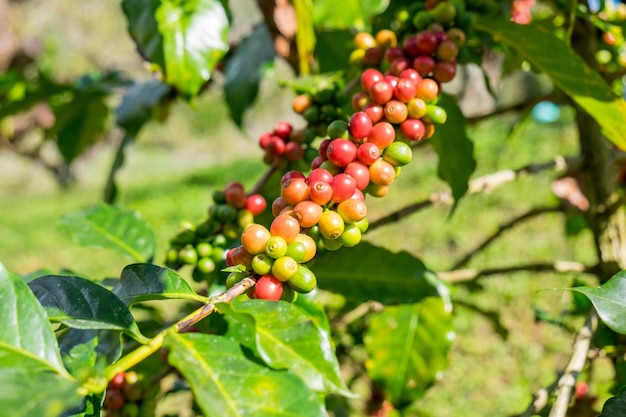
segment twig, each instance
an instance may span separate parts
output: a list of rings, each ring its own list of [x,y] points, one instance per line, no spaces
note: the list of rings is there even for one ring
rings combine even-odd
[[[498,108],[489,113],[472,117],[468,117],[467,120],[468,124],[475,124],[489,118],[511,112],[520,112],[533,107],[540,102],[547,101],[565,102],[566,96],[561,92],[556,91],[545,95],[528,98],[522,102],[507,106]]]
[[[533,395],[533,400],[526,410],[522,413],[511,417],[531,417],[535,415],[541,411],[546,407],[551,394],[552,394],[557,387],[560,379],[563,373],[559,373],[553,383],[546,387],[540,389],[536,391]]]
[[[584,367],[587,360],[592,337],[597,327],[598,319],[596,311],[592,310],[589,314],[584,325],[576,335],[570,359],[566,367],[563,375],[559,378],[555,401],[550,411],[549,417],[565,417],[571,398],[573,389],[576,383],[576,379]]]
[[[543,214],[562,211],[562,207],[559,206],[555,207],[542,207],[534,208],[516,217],[501,225],[495,232],[480,243],[480,244],[470,251],[462,258],[453,265],[452,269],[455,270],[460,268],[467,264],[471,259],[474,256],[478,253],[483,250],[506,231],[523,222]]]
[[[526,271],[531,272],[549,272],[566,273],[573,272],[594,274],[597,270],[597,266],[587,266],[581,263],[570,261],[557,261],[553,263],[539,263],[519,265],[505,267],[480,269],[471,268],[447,271],[437,272],[438,277],[447,282],[456,284],[475,280],[481,277],[492,275]]]
[[[259,193],[261,189],[277,169],[277,163],[272,163],[267,170],[263,175],[252,188],[249,192],[249,195]]]
[[[570,157],[557,156],[554,160],[538,164],[531,164],[520,168],[516,170],[509,169],[500,171],[480,177],[470,181],[468,188],[467,195],[475,194],[481,192],[488,192],[498,187],[525,175],[537,173],[549,169],[556,169],[560,171],[572,169],[583,161],[580,156]],[[454,201],[450,190],[446,190],[431,194],[427,199],[408,205],[393,212],[370,223],[369,231],[390,223],[394,223],[411,214],[431,206],[436,203],[444,203],[450,205]]]

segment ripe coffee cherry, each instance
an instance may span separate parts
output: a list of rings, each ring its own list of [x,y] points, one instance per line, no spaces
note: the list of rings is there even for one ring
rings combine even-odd
[[[287,256],[283,256],[275,260],[272,266],[272,270],[271,274],[278,280],[283,282],[287,281],[295,274],[298,269],[298,263],[292,258]]]
[[[297,220],[293,217],[287,214],[280,214],[273,220],[270,229],[270,233],[274,236],[280,236],[284,238],[287,243],[291,243],[300,232],[300,226]]]
[[[422,78],[416,70],[412,68],[408,68],[400,73],[399,77],[402,79],[409,79],[413,81],[416,86],[418,82],[422,80]]]
[[[304,200],[308,199],[309,195],[309,186],[304,178],[291,178],[282,184],[281,189],[281,196],[289,205],[294,205]]]
[[[418,72],[421,77],[426,77],[434,71],[436,67],[436,62],[432,57],[428,56],[419,56],[413,60],[413,68]]]
[[[427,106],[425,101],[420,98],[414,98],[407,103],[408,117],[418,119],[422,117],[426,114],[426,110]]]
[[[283,185],[287,180],[295,178],[306,179],[305,175],[301,172],[297,170],[292,170],[287,172],[282,176],[281,181],[281,185]]]
[[[447,40],[440,43],[437,47],[436,55],[439,60],[444,61],[449,61],[453,60],[457,57],[459,50],[458,46],[454,42]]]
[[[233,182],[226,187],[224,191],[224,196],[226,203],[236,208],[241,208],[245,207],[246,199],[244,188],[242,184],[237,182]]]
[[[337,166],[327,159],[326,161],[322,162],[322,163],[319,168],[321,168],[327,170],[333,175],[339,174],[341,172],[341,168]]]
[[[359,200],[365,202],[365,198],[364,194],[361,190],[357,188],[353,194],[350,198],[350,199],[354,199]]]
[[[332,140],[330,139],[325,139],[320,143],[319,148],[318,147],[320,157],[324,158],[323,159],[323,160],[327,160],[327,154],[326,156],[327,149],[330,144]]]
[[[436,50],[438,44],[436,34],[430,31],[422,31],[416,35],[416,43],[419,55],[432,55]]]
[[[439,87],[437,84],[437,82],[431,79],[425,78],[417,84],[416,97],[422,99],[427,103],[433,100],[438,96],[439,92]]]
[[[122,409],[126,403],[125,397],[121,389],[117,388],[108,388],[107,387],[103,405],[105,409],[109,410],[113,410],[113,411]]]
[[[373,47],[377,45],[375,38],[371,34],[367,32],[360,32],[355,35],[354,40],[354,44],[357,49],[365,49]]]
[[[372,127],[372,121],[365,112],[360,111],[355,113],[351,116],[349,126],[350,132],[354,138],[358,139],[362,139],[366,137],[369,133]],[[320,155],[325,156],[321,154],[322,149],[320,144]]]
[[[393,86],[386,80],[384,79],[375,83],[370,87],[369,94],[373,102],[380,104],[384,104],[388,101],[393,97]]]
[[[311,106],[312,102],[311,97],[303,94],[304,95],[299,95],[295,97],[292,103],[292,107],[295,113],[302,114]]]
[[[288,140],[293,129],[292,125],[288,122],[282,121],[283,122],[278,122],[274,128],[274,134],[280,137],[285,140]]]
[[[299,262],[305,263],[313,259],[315,255],[317,250],[317,246],[314,240],[309,235],[305,234],[299,234],[294,241],[295,242],[300,243],[304,246],[305,250],[305,256]]]
[[[370,103],[364,107],[362,111],[365,112],[371,121],[371,123],[376,123],[383,119],[384,114],[383,110],[383,106],[374,103]]]
[[[244,249],[248,252],[253,255],[259,254],[264,252],[268,240],[270,239],[271,235],[268,229],[262,225],[258,224],[252,224],[245,229],[241,235],[241,242]]]
[[[390,85],[391,85],[392,89],[395,89],[398,83],[399,78],[397,76],[390,74],[386,75],[385,75],[383,79]]]
[[[352,106],[353,110],[358,111],[359,111],[366,105],[370,102],[370,100],[369,96],[366,92],[362,91],[354,94],[352,98]],[[381,76],[382,78],[382,73]]]
[[[284,153],[285,149],[285,141],[278,136],[273,135],[275,136],[271,136],[266,148],[267,153],[274,156],[280,156]]]
[[[393,166],[389,163],[380,158],[379,160],[375,162],[369,167],[370,175],[370,179],[372,183],[379,185],[388,185],[392,183],[396,177],[396,173]]]
[[[407,106],[402,102],[398,100],[389,100],[385,105],[384,110],[384,114],[387,121],[394,124],[398,124],[402,122],[407,119],[408,113]],[[370,136],[372,133],[370,131]]]
[[[270,141],[272,136],[270,132],[266,132],[262,134],[259,139],[259,145],[262,149],[266,150],[268,145]]]
[[[357,148],[355,144],[349,140],[341,139],[334,139],[329,145],[326,152],[329,161],[330,161],[335,165],[339,167],[344,167],[356,159]]]
[[[362,190],[369,184],[370,178],[369,170],[367,165],[360,161],[354,161],[349,164],[345,167],[344,173],[350,176],[354,179],[356,183],[357,189]]]
[[[276,259],[280,257],[285,256],[288,248],[288,244],[285,239],[280,236],[272,236],[267,242],[265,249],[265,253],[272,258]]]
[[[397,39],[396,34],[392,31],[387,29],[383,29],[376,33],[375,38],[377,45],[383,48],[394,48],[397,44]]]
[[[258,279],[254,288],[254,297],[258,299],[271,300],[277,301],[282,297],[283,289],[282,282],[277,279],[271,275],[264,275]]]
[[[373,126],[367,138],[367,142],[376,144],[380,150],[385,148],[391,144],[395,139],[395,132],[394,128],[390,123],[386,122],[380,122]]]
[[[379,64],[384,56],[384,52],[381,48],[377,47],[373,47],[365,50],[365,53],[363,57],[363,64],[375,66]]]
[[[123,388],[126,384],[126,373],[124,372],[120,372],[116,374],[115,374],[113,378],[109,381],[108,386],[108,387],[118,389],[123,389]]]
[[[355,223],[365,218],[367,214],[367,208],[365,202],[357,199],[349,199],[340,203],[337,207],[337,213],[341,216],[345,223]]]
[[[248,271],[252,270],[252,263],[253,255],[248,252],[242,245],[238,247],[234,248],[229,252],[229,260],[232,264],[228,266],[239,265],[243,265]]]
[[[404,54],[402,48],[396,47],[391,47],[393,48],[388,48],[385,52],[385,60],[390,63],[393,63],[395,60],[400,59],[405,59]]]
[[[416,36],[408,36],[410,37],[406,38],[402,45],[402,48],[405,56],[411,57],[415,57],[416,56],[420,53],[417,42]]]
[[[394,90],[394,95],[396,99],[404,103],[408,103],[412,99],[415,97],[416,89],[416,83],[412,79],[404,78],[400,78]]]
[[[332,181],[333,176],[328,170],[321,168],[313,169],[307,178],[307,181],[310,185],[318,181],[329,183]]]
[[[332,191],[332,202],[338,203],[350,198],[356,189],[357,187],[355,179],[344,173],[342,173],[335,176],[334,177],[331,183]]]
[[[321,206],[325,205],[332,200],[333,190],[329,182],[321,181],[317,181],[310,184],[310,193],[309,197],[311,201]]]
[[[318,225],[321,235],[326,238],[333,240],[338,238],[344,230],[345,226],[344,222],[342,218],[336,211],[331,210],[327,210],[323,213]]]
[[[259,194],[252,194],[247,197],[245,207],[248,210],[255,216],[260,215],[265,209],[267,205],[265,198]]]
[[[309,200],[305,200],[307,201],[302,201],[295,206],[293,210],[293,215],[303,228],[308,228],[313,226],[317,224],[322,214],[323,210],[321,205]]]
[[[395,76],[400,74],[403,71],[407,69],[411,68],[412,64],[411,60],[403,56],[401,57],[396,59],[392,61],[388,73]]]
[[[370,142],[366,142],[358,146],[357,153],[357,159],[367,165],[371,165],[380,158],[380,150],[376,144]]]
[[[361,86],[366,92],[370,90],[371,86],[375,83],[383,79],[383,74],[379,71],[373,68],[369,68],[362,72],[360,79]]]
[[[284,156],[287,160],[292,162],[296,162],[302,159],[304,155],[304,150],[301,144],[296,142],[288,142],[285,146]]]
[[[287,286],[300,293],[308,293],[314,290],[317,283],[316,278],[313,272],[309,269],[303,265],[299,265],[297,272],[287,282]]]
[[[272,206],[272,213],[274,217],[278,216],[284,210],[288,207],[290,206],[282,197],[278,197],[273,201]]]
[[[421,120],[413,118],[409,118],[400,125],[400,130],[403,136],[410,140],[415,141],[423,139],[425,136],[425,128],[424,124]]]
[[[446,61],[437,63],[433,72],[433,76],[438,82],[443,83],[451,81],[455,77],[456,73],[456,63],[453,61]]]

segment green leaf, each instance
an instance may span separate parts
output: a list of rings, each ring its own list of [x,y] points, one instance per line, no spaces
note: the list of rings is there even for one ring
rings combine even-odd
[[[59,222],[58,227],[72,236],[74,241],[83,246],[92,246],[110,249],[129,255],[139,262],[146,262],[154,256],[156,245],[154,234],[147,222],[140,217],[139,213],[121,208],[113,205],[99,204],[91,209],[63,216]]]
[[[319,328],[313,320],[300,309],[288,303],[259,300],[250,300],[235,304],[218,304],[219,311],[232,317],[240,322],[241,328],[231,334],[245,336],[250,340],[254,340],[257,349],[253,349],[268,366],[277,369],[288,369],[303,380],[314,391],[351,395],[341,378],[337,360],[326,332]]]
[[[122,272],[119,284],[113,291],[122,301],[128,305],[142,301],[168,299],[189,299],[201,302],[206,302],[207,298],[199,295],[192,289],[182,277],[172,270],[151,264],[133,264],[125,267]]]
[[[337,252],[327,252],[319,254],[312,263],[311,268],[317,277],[318,287],[345,295],[349,304],[353,305],[372,300],[390,304],[416,302],[426,297],[439,295],[447,299],[449,291],[445,284],[437,278],[433,272],[428,270],[420,260],[407,252],[401,252],[395,253],[385,248],[375,246],[368,242],[361,242],[357,247],[341,249]]]
[[[165,69],[165,61],[163,49],[163,37],[159,31],[158,24],[155,18],[155,14],[161,2],[160,0],[122,0],[122,8],[128,21],[128,31],[136,43],[141,55],[147,60],[156,65],[162,73]]]
[[[71,374],[81,380],[85,380],[86,378],[95,374],[100,370],[116,361],[121,356],[122,350],[122,336],[119,331],[86,329],[80,329],[70,328],[59,337],[59,345],[64,363]]]
[[[82,398],[78,395],[78,383],[74,380],[63,377],[51,372],[46,367],[42,367],[40,361],[22,353],[8,349],[0,341],[0,387],[0,403],[2,407],[0,415],[14,417],[56,417],[79,406]]]
[[[314,7],[312,0],[294,0],[293,4],[295,9],[297,24],[296,41],[299,58],[299,73],[306,75],[311,73],[310,68],[310,64],[314,59],[314,52],[316,40],[313,21]]]
[[[199,405],[207,417],[227,417],[250,416],[268,417],[277,416],[320,417],[326,415],[320,398],[306,387],[302,381],[288,372],[273,371],[248,360],[243,354],[238,344],[230,339],[218,336],[199,334],[183,334],[169,333],[166,338],[164,346],[170,350],[169,362],[178,369],[189,383]]]
[[[183,2],[179,0],[162,0],[156,12],[156,18],[159,30],[163,37],[163,47],[165,59],[165,79],[167,83],[177,88],[180,92],[189,97],[196,95],[204,83],[210,79],[212,71],[229,49],[228,39],[229,25],[228,16],[221,2],[217,0],[191,0]]]
[[[354,34],[349,30],[325,30],[317,33],[317,40],[315,50],[315,55],[318,60],[319,69],[321,73],[325,73],[335,71],[344,71],[349,69],[349,62],[348,58],[354,47]]]
[[[140,129],[152,116],[154,108],[171,92],[171,87],[157,80],[150,80],[146,82],[135,83],[128,89],[116,111],[116,123],[134,136]]]
[[[373,16],[384,12],[389,4],[389,0],[346,0],[342,1],[330,0],[315,0],[314,21],[315,26],[324,28],[339,29],[355,28],[358,30],[363,30],[369,27],[369,23]]]
[[[446,308],[442,299],[435,297],[429,297],[415,304],[386,307],[383,312],[371,316],[368,329],[364,337],[364,341],[369,357],[366,363],[367,370],[372,379],[382,386],[387,396],[396,407],[402,407],[422,397],[428,388],[440,377],[448,362],[448,354],[453,334],[453,320],[451,311]]]
[[[488,32],[499,41],[510,45],[522,57],[551,78],[555,85],[561,89],[598,122],[605,136],[622,149],[626,149],[626,131],[622,128],[626,123],[626,102],[615,94],[599,74],[588,67],[583,60],[547,27],[534,25],[520,25],[500,19],[498,20],[478,20],[475,28]]]
[[[3,323],[0,327],[0,348],[23,358],[32,358],[33,361],[37,361],[42,369],[54,370],[62,374],[67,374],[62,362],[56,339],[51,329],[44,309],[24,281],[18,275],[8,271],[0,263],[0,313]],[[9,363],[0,360],[2,364]]]
[[[224,69],[225,81],[224,86],[225,98],[230,110],[231,117],[238,126],[242,125],[243,115],[247,108],[253,104],[257,96],[260,82],[262,78],[262,70],[264,65],[273,60],[276,54],[273,41],[265,24],[257,26],[252,33],[242,41],[226,64]]]
[[[32,280],[28,285],[45,309],[49,319],[54,322],[61,322],[70,327],[81,329],[108,329],[124,331],[139,340],[143,338],[130,312],[124,303],[110,291],[99,285],[79,277],[49,275]]]
[[[598,417],[623,417],[626,413],[626,390],[623,386],[617,396],[608,399],[604,404],[601,413]]]
[[[608,327],[614,331],[621,334],[626,334],[626,270],[620,272],[615,275],[608,281],[599,287],[593,287],[585,286],[570,288],[569,290],[584,294],[590,300],[597,311],[599,316]]]
[[[456,205],[468,189],[469,180],[476,167],[476,162],[473,155],[474,147],[466,132],[466,120],[454,99],[450,96],[443,94],[438,104],[447,111],[447,122],[436,126],[434,137],[430,141],[439,157],[438,176],[450,185]]]

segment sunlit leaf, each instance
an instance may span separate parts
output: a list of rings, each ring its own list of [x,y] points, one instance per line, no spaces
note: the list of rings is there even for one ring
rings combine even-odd
[[[163,38],[159,30],[155,15],[157,9],[161,0],[122,0],[122,8],[128,21],[128,31],[137,44],[139,51],[144,58],[157,66],[163,72],[165,68],[165,60],[163,52]]]
[[[129,255],[139,262],[146,262],[154,256],[156,245],[154,234],[147,222],[140,217],[139,213],[111,205],[100,204],[90,209],[63,216],[59,222],[59,228],[73,237],[74,241],[83,246],[92,246],[110,249]]]
[[[346,0],[342,1],[330,0],[315,0],[314,22],[316,27],[338,29],[355,28],[361,30],[365,29],[369,26],[371,18],[375,15],[382,13],[388,6],[390,0]]]
[[[435,297],[429,297],[415,304],[386,307],[383,312],[371,316],[368,329],[364,338],[365,345],[369,355],[366,365],[369,374],[376,383],[380,384],[392,403],[398,407],[406,405],[422,397],[430,386],[440,377],[448,362],[448,354],[453,334],[453,321],[451,312],[447,310],[442,299]]]
[[[340,377],[338,362],[326,332],[319,328],[313,320],[300,309],[288,303],[259,300],[250,300],[235,304],[218,304],[219,310],[239,321],[241,328],[233,334],[244,338],[242,342],[253,340],[255,344],[253,350],[259,353],[262,360],[274,369],[288,369],[302,379],[312,389],[319,392],[330,392],[351,395]]]
[[[204,414],[208,417],[278,416],[319,417],[326,415],[320,398],[306,387],[302,381],[289,372],[271,370],[248,360],[243,354],[238,344],[229,338],[196,333],[182,334],[171,333],[167,335],[164,346],[170,350],[169,362],[178,369],[189,383],[197,401]]]
[[[163,38],[163,46],[165,61],[165,81],[175,87],[186,96],[191,97],[196,95],[204,83],[210,79],[214,68],[229,49],[228,39],[229,23],[227,14],[222,3],[217,0],[193,0],[182,2],[175,0],[162,0],[156,11],[156,19],[158,23],[158,28]]]
[[[501,19],[496,20],[478,20],[476,28],[490,33],[495,39],[510,46],[522,57],[534,66],[549,76],[557,87],[561,89],[598,122],[606,137],[622,149],[626,149],[626,131],[622,128],[626,122],[626,103],[623,98],[616,95],[598,73],[589,68],[585,63],[563,40],[556,37],[553,30],[545,26],[533,25],[520,25]]]

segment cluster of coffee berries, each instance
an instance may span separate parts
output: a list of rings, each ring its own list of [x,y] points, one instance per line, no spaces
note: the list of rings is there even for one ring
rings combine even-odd
[[[607,30],[601,33],[601,40],[595,56],[600,72],[604,74],[610,74],[623,73],[623,70],[626,66],[626,45],[624,36],[622,31],[622,27],[618,25],[607,25]],[[621,19],[623,24],[625,19]],[[621,82],[616,85],[621,86]]]
[[[309,85],[301,86],[296,85],[292,86],[297,95],[292,102],[292,107],[295,112],[303,116],[308,125],[307,130],[314,134],[314,136],[324,136],[326,133],[326,128],[329,123],[334,120],[347,120],[347,115],[344,111],[344,107],[348,101],[348,97],[342,88],[341,84],[337,82],[322,80],[313,87]]]
[[[105,417],[138,417],[140,414],[140,408],[143,397],[143,389],[140,383],[138,373],[132,372],[120,372],[113,377],[109,383],[106,389],[103,405],[105,412]]]
[[[272,131],[264,132],[259,139],[259,146],[264,150],[265,154],[263,160],[268,165],[275,165],[279,167],[284,168],[304,160],[306,163],[310,163],[316,153],[315,149],[311,148],[311,144],[317,135],[310,129],[294,129],[291,123],[283,121],[276,124]]]
[[[226,250],[237,240],[244,229],[254,222],[254,217],[262,213],[265,209],[267,204],[263,196],[259,194],[246,195],[243,185],[237,182],[232,182],[222,191],[216,191],[213,195],[214,204],[209,208],[207,217],[197,225],[189,221],[182,222],[177,233],[170,241],[170,247],[166,253],[165,265],[173,269],[178,269],[185,265],[193,265],[192,278],[197,281],[212,281],[215,276],[214,272],[222,266]]]

